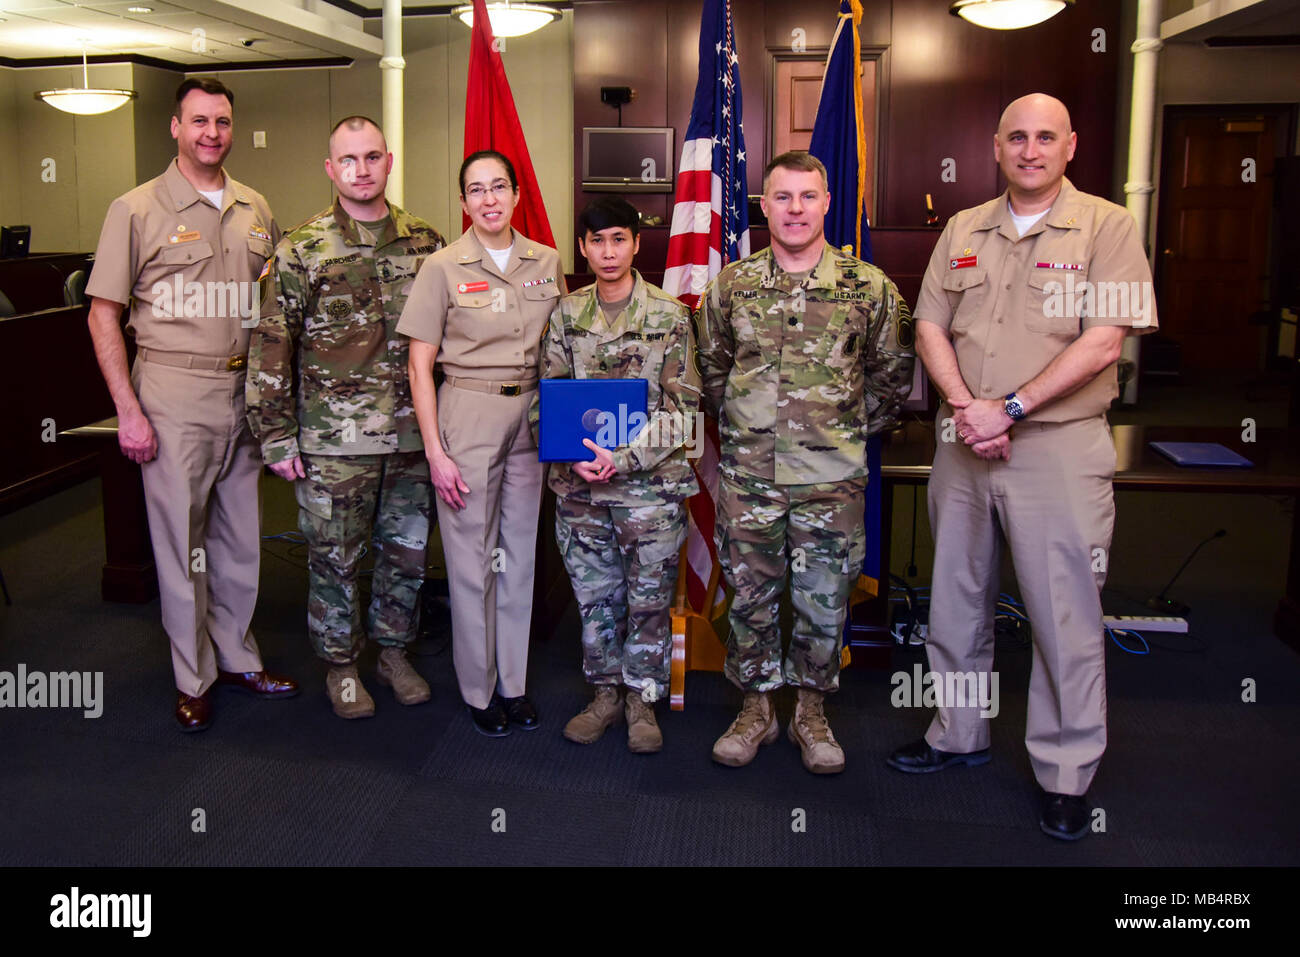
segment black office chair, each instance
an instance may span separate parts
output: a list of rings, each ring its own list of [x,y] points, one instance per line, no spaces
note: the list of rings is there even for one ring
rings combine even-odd
[[[85,300],[85,289],[87,281],[87,275],[85,271],[79,269],[74,271],[66,277],[63,287],[63,297],[65,306],[71,307],[82,305]]]
[[[12,303],[4,293],[0,290],[0,318],[5,318],[14,316],[16,312],[15,308]]]

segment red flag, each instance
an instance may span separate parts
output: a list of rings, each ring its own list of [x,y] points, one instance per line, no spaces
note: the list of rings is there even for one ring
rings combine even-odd
[[[473,0],[474,12],[468,70],[464,143],[464,156],[483,149],[496,150],[511,159],[519,181],[520,197],[512,218],[513,227],[528,238],[556,247],[502,60],[496,46],[484,0]],[[463,216],[463,229],[469,229],[469,216]]]

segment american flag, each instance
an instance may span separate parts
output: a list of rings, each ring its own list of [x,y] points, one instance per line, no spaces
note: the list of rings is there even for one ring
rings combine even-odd
[[[740,78],[731,13],[732,0],[704,0],[699,43],[699,75],[676,183],[675,198],[663,286],[693,309],[707,283],[726,264],[749,255],[746,168]],[[718,438],[715,424],[710,422],[701,446],[703,453],[694,463],[702,491],[688,501],[690,520],[687,543],[686,594],[692,609],[709,616],[713,609],[713,592],[717,577],[713,536],[715,520],[714,496],[717,488]]]

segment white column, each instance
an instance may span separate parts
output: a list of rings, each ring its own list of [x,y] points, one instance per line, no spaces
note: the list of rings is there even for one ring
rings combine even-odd
[[[1127,180],[1124,185],[1127,208],[1135,219],[1140,240],[1146,243],[1149,231],[1150,195],[1155,190],[1151,180],[1157,85],[1158,56],[1163,44],[1160,37],[1161,0],[1138,0],[1136,37],[1131,49],[1133,53],[1131,113]],[[1130,336],[1125,339],[1122,356],[1134,363],[1134,375],[1122,392],[1122,401],[1130,403],[1137,400],[1138,362],[1138,337]]]
[[[379,63],[382,74],[382,123],[388,147],[394,158],[394,166],[388,180],[386,196],[391,202],[404,207],[404,100],[403,88],[405,61],[402,56],[402,0],[383,0],[382,33],[384,54]]]

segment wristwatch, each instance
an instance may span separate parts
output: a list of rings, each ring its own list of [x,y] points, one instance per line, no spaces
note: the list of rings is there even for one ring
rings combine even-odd
[[[1004,405],[1004,410],[1007,415],[1014,420],[1019,421],[1027,414],[1023,405],[1014,392],[1005,396]]]

